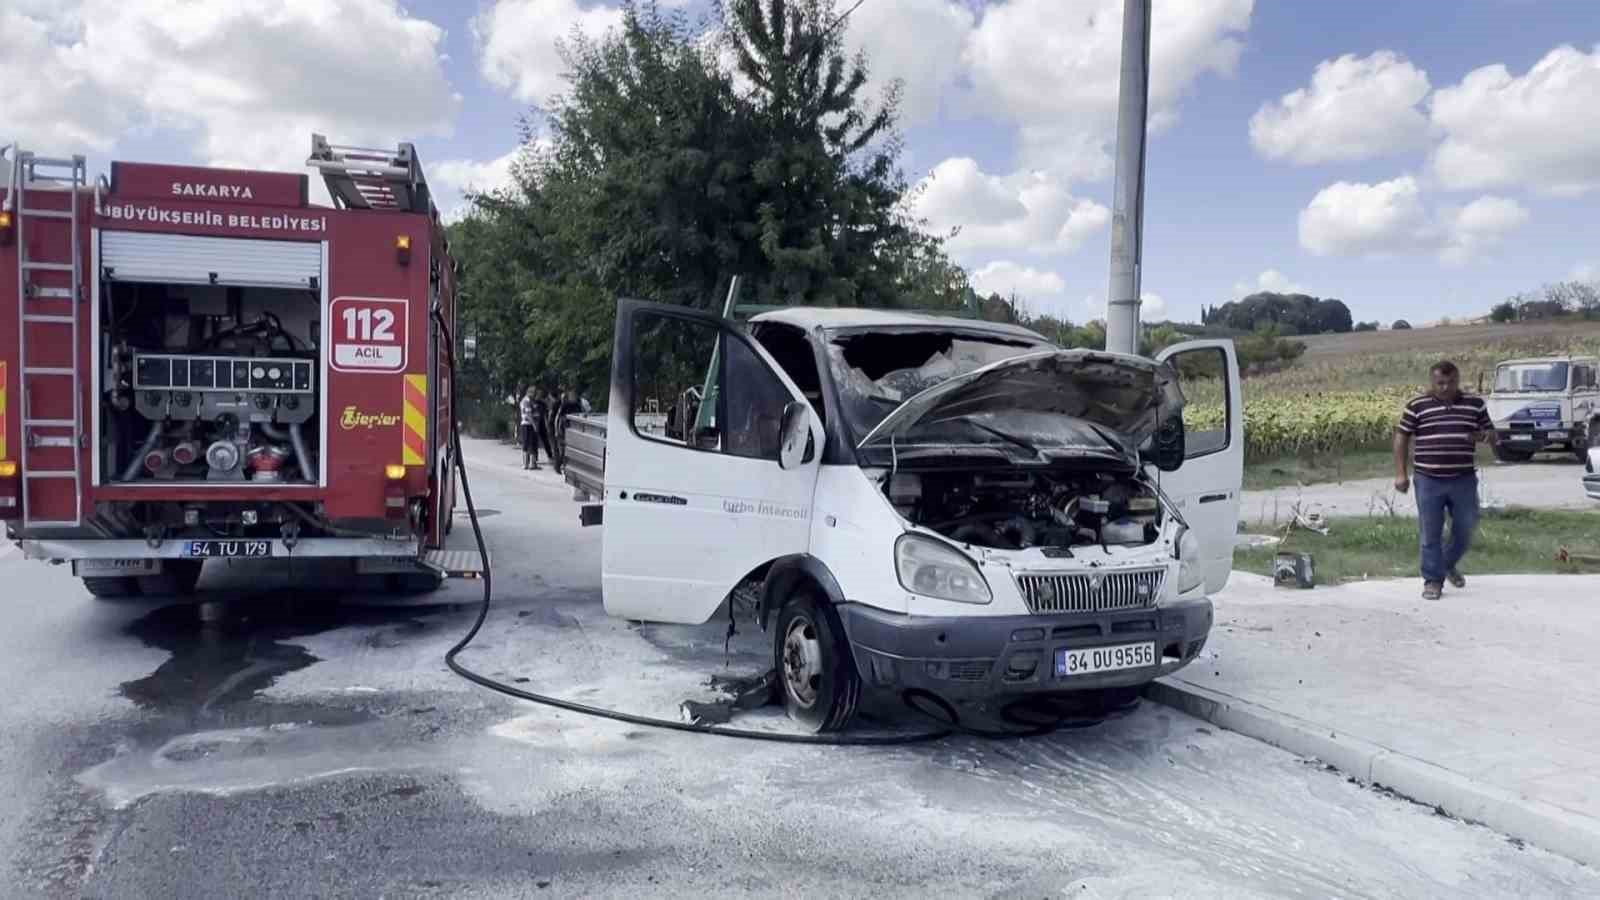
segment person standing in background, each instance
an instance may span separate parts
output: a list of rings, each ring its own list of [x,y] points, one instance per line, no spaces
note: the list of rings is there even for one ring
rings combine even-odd
[[[536,424],[537,420],[535,404],[535,387],[529,386],[519,403],[519,442],[522,450],[524,470],[537,469]]]
[[[1465,587],[1466,580],[1457,567],[1470,547],[1479,516],[1478,479],[1475,464],[1475,443],[1491,440],[1494,433],[1484,399],[1460,392],[1458,366],[1447,360],[1435,364],[1430,371],[1431,391],[1406,403],[1394,437],[1395,490],[1404,495],[1412,485],[1406,464],[1414,468],[1420,537],[1421,574],[1424,580],[1423,598],[1439,600],[1446,579],[1457,589]],[[1449,544],[1443,545],[1443,529],[1447,512],[1452,526]]]
[[[576,398],[575,392],[569,389],[563,392],[562,398],[556,405],[554,419],[557,454],[555,458],[556,464],[556,470],[559,474],[564,469],[566,454],[566,437],[568,422],[568,416],[583,412],[582,407]]]
[[[549,429],[550,404],[545,398],[549,395],[530,388],[535,439],[532,468],[538,470],[538,446],[542,444],[548,457],[554,462],[555,455]]]

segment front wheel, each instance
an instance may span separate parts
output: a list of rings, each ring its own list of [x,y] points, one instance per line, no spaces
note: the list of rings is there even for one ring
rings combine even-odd
[[[861,695],[861,683],[842,624],[834,610],[810,591],[803,589],[790,597],[780,610],[775,631],[775,660],[783,690],[784,705],[789,716],[815,732],[832,732],[844,729],[855,714]]]

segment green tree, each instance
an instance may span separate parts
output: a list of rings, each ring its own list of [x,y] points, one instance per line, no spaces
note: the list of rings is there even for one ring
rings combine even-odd
[[[735,70],[753,86],[746,101],[755,136],[754,189],[760,248],[765,266],[755,281],[756,296],[766,303],[885,306],[919,305],[904,299],[905,275],[894,256],[916,242],[917,225],[899,209],[908,186],[896,165],[901,142],[893,130],[901,86],[892,84],[876,109],[869,109],[860,95],[868,79],[867,60],[860,52],[847,61],[843,45],[845,29],[831,0],[719,0],[723,37],[733,54]],[[878,256],[885,249],[892,251],[889,260]]]
[[[831,3],[733,2],[715,8],[713,19],[695,23],[680,12],[664,12],[652,2],[625,0],[620,26],[597,38],[575,32],[562,43],[568,89],[522,121],[524,149],[511,190],[473,197],[471,213],[451,230],[457,256],[465,261],[463,312],[480,341],[479,371],[485,393],[508,392],[528,383],[579,387],[600,400],[608,376],[614,302],[618,295],[719,311],[732,276],[742,276],[741,302],[962,308],[971,294],[966,272],[947,257],[942,237],[911,216],[893,128],[897,87],[871,110],[860,97],[867,77],[864,57],[846,61]],[[725,43],[719,46],[704,39],[712,23]],[[719,64],[719,51],[734,49],[732,68]]]

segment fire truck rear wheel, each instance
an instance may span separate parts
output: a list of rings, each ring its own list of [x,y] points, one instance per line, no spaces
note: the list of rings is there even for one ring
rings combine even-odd
[[[393,574],[388,577],[388,588],[390,593],[403,594],[420,594],[429,593],[437,590],[443,585],[443,579],[437,574],[429,572]]]
[[[132,577],[83,577],[81,579],[86,590],[95,598],[110,599],[136,596],[140,593],[138,580]]]
[[[141,576],[137,579],[141,592],[147,596],[185,597],[194,593],[203,565],[199,560],[163,560],[163,572],[157,575]]]

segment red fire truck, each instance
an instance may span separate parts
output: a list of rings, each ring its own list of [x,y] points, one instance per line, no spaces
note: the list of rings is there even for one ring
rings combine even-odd
[[[308,163],[326,182],[333,207],[311,204],[307,175],[118,162],[90,185],[84,157],[51,159],[12,147],[0,151],[0,516],[28,557],[70,564],[95,596],[190,593],[206,559],[348,559],[358,572],[388,576],[399,590],[427,590],[455,569],[443,543],[452,518],[449,368],[441,320],[453,335],[455,272],[445,234],[412,144],[390,151],[332,145],[318,134]]]

